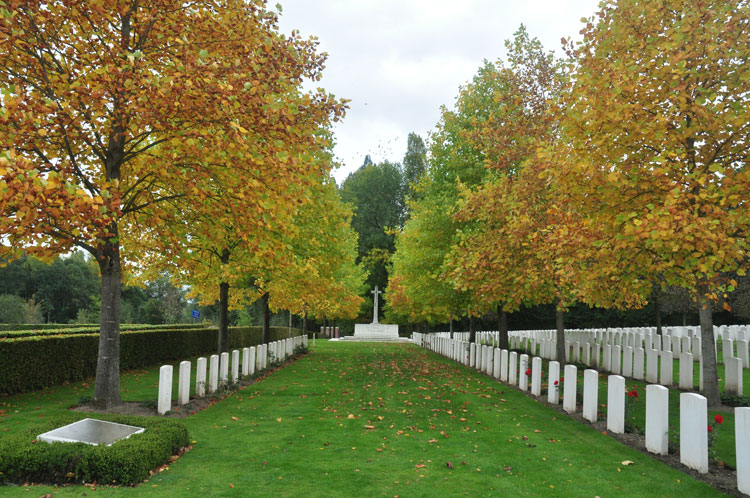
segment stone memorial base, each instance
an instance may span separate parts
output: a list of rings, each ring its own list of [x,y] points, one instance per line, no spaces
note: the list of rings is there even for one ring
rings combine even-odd
[[[89,418],[86,418],[40,435],[36,438],[49,443],[56,442],[81,442],[92,445],[101,445],[110,446],[116,441],[130,437],[131,435],[144,432],[144,428],[127,425]]]
[[[410,338],[401,338],[398,334],[398,325],[388,324],[355,324],[355,331],[353,336],[343,337],[339,340],[370,342],[410,342]]]

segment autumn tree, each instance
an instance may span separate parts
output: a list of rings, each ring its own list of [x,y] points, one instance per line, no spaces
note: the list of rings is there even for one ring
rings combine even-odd
[[[387,312],[391,317],[439,324],[466,315],[472,316],[486,310],[475,306],[470,293],[457,288],[443,275],[447,270],[446,259],[464,226],[453,217],[458,207],[459,185],[477,186],[486,173],[482,148],[470,141],[473,130],[489,117],[493,103],[496,68],[493,63],[486,62],[468,84],[461,88],[453,108],[442,107],[440,119],[430,141],[430,159],[422,179],[417,185],[408,205],[409,217],[403,229],[397,233],[393,265],[386,294]]]
[[[489,171],[475,188],[464,187],[456,218],[466,224],[449,258],[449,277],[459,289],[469,290],[483,305],[497,308],[502,348],[507,346],[507,313],[518,309],[521,304],[537,304],[555,301],[561,312],[569,301],[570,290],[562,284],[560,264],[565,264],[560,254],[550,254],[558,249],[552,242],[564,240],[554,235],[562,226],[565,210],[551,202],[550,184],[545,179],[545,169],[551,165],[537,157],[538,150],[555,141],[558,116],[550,108],[562,85],[561,65],[550,52],[545,52],[537,39],[530,37],[522,25],[512,40],[506,41],[507,61],[498,60],[491,68],[492,91],[487,100],[484,116],[472,128],[466,139],[480,153],[484,165]],[[564,330],[558,313],[558,345],[564,351]]]
[[[342,104],[321,91],[309,94],[289,91],[307,79],[318,80],[324,61],[313,41],[279,35],[276,15],[266,9],[263,1],[192,2],[184,4],[162,1],[33,2],[9,0],[0,13],[0,77],[2,88],[0,116],[0,231],[4,238],[1,257],[17,256],[21,249],[45,259],[79,246],[97,259],[102,277],[99,352],[94,397],[97,404],[108,407],[119,403],[119,321],[123,239],[136,238],[144,223],[152,230],[171,227],[170,210],[157,207],[177,198],[211,213],[221,205],[206,201],[214,192],[215,181],[253,197],[247,179],[267,182],[288,181],[292,172],[307,166],[291,162],[285,143],[311,141],[310,122],[326,123],[342,113]],[[229,162],[223,158],[229,140],[237,161]],[[148,221],[133,221],[148,208],[154,216]],[[306,115],[303,126],[296,126],[298,115]],[[274,210],[270,199],[257,204]]]
[[[282,244],[291,249],[293,263],[283,267],[278,267],[265,278],[264,289],[268,292],[271,309],[285,309],[302,316],[310,315],[318,319],[345,318],[356,318],[364,301],[361,295],[365,292],[364,283],[366,275],[361,265],[356,264],[357,250],[357,236],[351,225],[352,212],[350,206],[343,203],[334,180],[329,176],[310,191],[311,201],[302,205],[292,220],[295,230],[283,233]]]
[[[699,307],[705,388],[710,407],[720,405],[710,303],[735,286],[725,275],[735,271],[741,276],[746,272],[750,213],[745,197],[750,188],[750,172],[747,168],[750,119],[748,96],[750,37],[750,5],[745,1],[665,0],[650,2],[602,1],[599,13],[585,24],[582,43],[569,47],[574,73],[566,103],[565,136],[575,153],[566,174],[591,225],[607,229],[595,246],[610,267],[622,267],[628,280],[648,280],[659,274],[662,285],[687,288]]]

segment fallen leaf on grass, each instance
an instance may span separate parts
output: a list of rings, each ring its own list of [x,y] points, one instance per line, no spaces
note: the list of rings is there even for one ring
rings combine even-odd
[[[282,423],[282,418],[280,417],[275,420],[280,423],[281,421]]]
[[[375,426],[371,425],[365,425],[364,428],[367,429],[375,429]]]
[[[450,461],[446,463],[447,468],[452,469],[454,468],[452,463]]]
[[[426,466],[423,464],[416,464],[416,468],[423,468]]]
[[[634,462],[629,460],[625,460],[620,463],[624,466],[634,465]]]
[[[239,421],[239,418],[235,416],[230,417],[233,419],[231,420],[238,421]]]

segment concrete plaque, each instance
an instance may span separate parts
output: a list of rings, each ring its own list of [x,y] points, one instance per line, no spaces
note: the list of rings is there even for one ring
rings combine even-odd
[[[45,433],[38,436],[36,439],[50,443],[55,442],[81,442],[93,445],[104,445],[109,446],[119,440],[128,438],[132,435],[144,432],[144,428],[104,421],[96,419],[87,418]]]

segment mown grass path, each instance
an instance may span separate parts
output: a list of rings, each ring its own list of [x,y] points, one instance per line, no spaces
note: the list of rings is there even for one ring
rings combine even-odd
[[[508,496],[721,496],[717,491],[582,424],[562,415],[487,377],[411,345],[364,343],[334,343],[319,341],[313,353],[186,420],[195,447],[167,469],[136,488],[121,489],[97,487],[95,491],[79,486],[62,488],[36,487],[0,488],[0,496],[40,496],[50,491],[55,496],[250,496]],[[621,465],[626,460],[634,461],[634,465]],[[13,427],[12,420],[6,420],[6,427]]]

